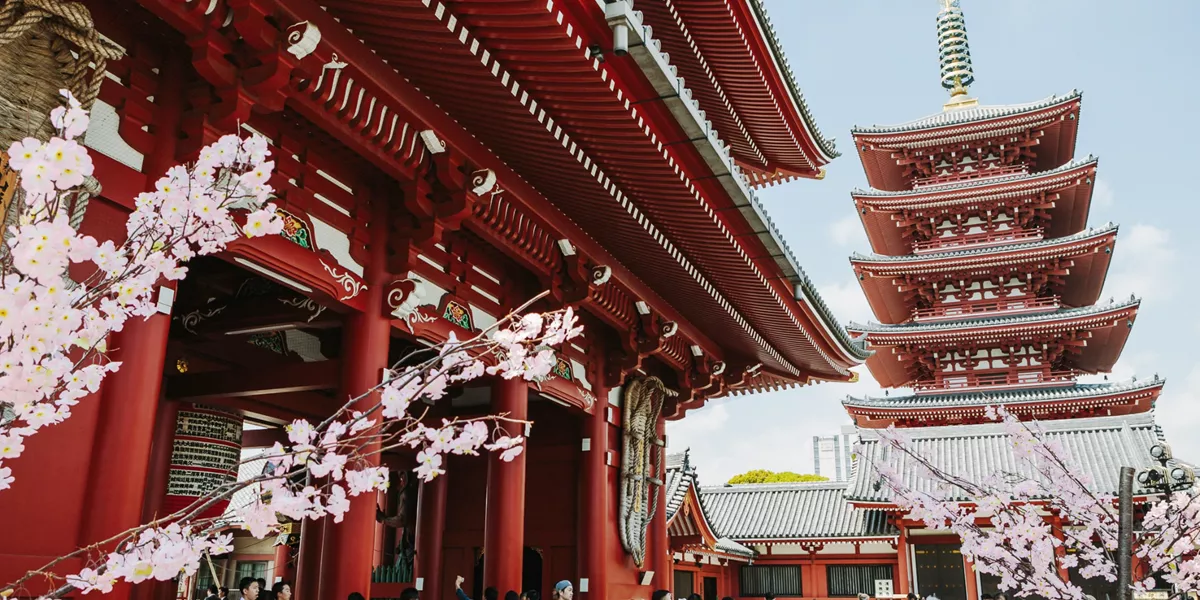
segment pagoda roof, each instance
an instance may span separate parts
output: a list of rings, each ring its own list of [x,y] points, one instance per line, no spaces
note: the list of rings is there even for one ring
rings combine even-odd
[[[814,379],[846,379],[869,353],[849,339],[798,266],[720,138],[635,11],[621,17],[632,20],[630,58],[597,61],[581,49],[612,38],[603,6],[520,3],[457,1],[449,4],[410,2],[383,5],[365,0],[351,0],[329,5],[327,11],[407,81],[469,133],[467,143],[484,145],[498,160],[483,166],[519,174],[504,185],[536,193],[554,206],[546,217],[584,225],[587,238],[569,241],[599,245],[614,257],[613,272],[626,272],[648,286],[683,317],[680,330],[693,335],[702,327],[704,336],[717,343],[704,345],[710,359],[763,365],[763,370],[799,384]]]
[[[790,541],[841,541],[894,538],[898,533],[882,511],[856,509],[847,503],[844,497],[848,489],[848,482],[817,482],[738,485],[702,488],[700,497],[716,528],[724,535],[744,543]]]
[[[847,396],[842,402],[858,426],[875,429],[893,426],[910,428],[953,424],[985,422],[987,407],[1002,406],[1022,418],[1051,419],[1056,418],[1137,413],[1151,410],[1165,383],[1156,375],[1153,379],[1131,380],[1113,383],[1081,384],[1057,388],[1031,388],[986,392],[901,395],[856,398]]]
[[[717,2],[690,0],[667,0],[636,5],[646,23],[652,27],[654,37],[688,85],[688,90],[729,145],[735,158],[755,184],[773,183],[795,177],[820,177],[820,168],[838,155],[833,139],[822,134],[793,75],[789,62],[783,52],[770,18],[760,0],[728,0]]]
[[[914,200],[924,200],[921,205],[934,205],[948,200],[942,196],[952,195],[957,198],[968,198],[974,200],[981,189],[991,191],[990,188],[1003,185],[1003,188],[1036,186],[1050,180],[1059,180],[1062,174],[1096,165],[1099,158],[1090,154],[1085,158],[1072,160],[1055,168],[1039,172],[1028,172],[933,185],[922,186],[917,188],[891,191],[871,188],[854,188],[850,194],[856,198],[861,198],[875,206],[902,205],[908,208],[908,203]]]
[[[1046,313],[974,319],[948,322],[908,323],[897,325],[891,325],[874,323],[864,324],[851,323],[847,326],[849,330],[856,332],[886,334],[918,334],[944,332],[956,333],[983,330],[1024,328],[1028,326],[1048,325],[1052,327],[1090,317],[1111,317],[1137,308],[1140,304],[1140,299],[1133,297],[1125,301],[1062,309]],[[1108,319],[1097,319],[1097,323]]]
[[[1121,382],[1103,383],[1078,383],[1070,387],[1021,389],[990,392],[881,396],[847,397],[841,402],[844,406],[853,407],[894,408],[898,409],[970,406],[994,406],[1020,403],[1097,398],[1120,393],[1160,388],[1165,384],[1165,380],[1157,376],[1139,381],[1135,378]]]
[[[1037,101],[1026,103],[999,105],[979,105],[947,110],[898,125],[873,125],[865,127],[854,126],[851,131],[854,136],[914,132],[982,122],[1023,116],[1049,108],[1065,106],[1082,98],[1082,93],[1076,89],[1064,95],[1053,95]]]
[[[914,264],[956,262],[962,259],[986,259],[994,256],[1007,255],[1016,252],[1033,255],[1043,250],[1052,249],[1080,241],[1105,237],[1118,231],[1119,226],[1109,221],[1101,226],[1085,230],[1070,236],[1004,245],[935,253],[893,256],[872,253],[866,254],[856,252],[851,255],[851,263],[864,263]],[[930,270],[938,267],[930,266]]]
[[[896,152],[922,156],[939,147],[959,147],[1001,138],[1005,140],[1036,131],[1036,140],[1026,140],[1034,154],[1028,167],[1037,173],[1058,167],[1069,161],[1074,154],[1081,94],[1075,90],[1064,96],[1055,96],[1033,103],[996,106],[979,106],[953,109],[901,125],[889,126],[855,127],[852,131],[858,152],[870,185],[875,188],[896,191],[911,189],[915,180],[897,160]]]
[[[1151,412],[1127,415],[1066,419],[1036,422],[1047,439],[1059,443],[1075,462],[1094,493],[1116,496],[1120,468],[1131,467],[1140,470],[1159,464],[1149,454],[1151,446],[1165,440]],[[973,482],[1004,472],[1018,472],[1030,477],[1034,474],[1016,458],[1014,446],[1002,423],[990,423],[914,428],[905,430],[911,449],[948,473]],[[922,475],[920,470],[909,465],[908,457],[888,447],[888,443],[881,440],[879,430],[859,429],[860,443],[858,451],[858,472],[846,493],[846,498],[858,506],[892,506],[892,497],[887,485],[879,485],[881,477],[874,465],[887,453],[889,466],[903,477],[903,485],[927,493],[942,494],[937,481]],[[1135,482],[1135,494],[1141,496],[1154,493]],[[966,497],[948,498],[966,502]]]
[[[875,315],[884,323],[901,323],[912,318],[917,299],[901,292],[894,281],[897,276],[936,281],[949,274],[1014,269],[1029,263],[1036,266],[1053,259],[1070,259],[1073,263],[1068,274],[1062,276],[1062,281],[1053,285],[1054,294],[1060,296],[1060,302],[1068,306],[1082,306],[1094,304],[1100,296],[1113,253],[1102,251],[1115,245],[1118,225],[1108,224],[1067,237],[929,254],[896,256],[852,254],[850,261],[859,277],[859,282]],[[1020,298],[1004,298],[995,301],[1013,301],[1012,310],[1030,312],[1052,308],[1054,304],[1046,304],[1039,308],[1023,305]],[[966,310],[967,303],[942,305],[948,309]]]
[[[881,254],[904,255],[912,251],[911,229],[897,227],[896,217],[902,214],[935,216],[963,211],[979,211],[988,206],[1008,206],[1021,202],[1038,203],[1040,194],[1059,194],[1051,207],[1043,208],[1050,217],[1045,234],[1049,237],[1062,237],[1079,232],[1086,226],[1098,163],[1097,157],[1089,156],[1084,159],[1071,161],[1057,168],[1035,173],[1024,173],[895,191],[872,189],[856,189],[851,193],[873,249]]]

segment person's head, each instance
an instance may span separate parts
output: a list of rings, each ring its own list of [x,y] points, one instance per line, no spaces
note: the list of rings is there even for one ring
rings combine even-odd
[[[347,600],[365,600],[365,597],[361,593],[357,592],[351,592],[348,596]]]
[[[660,589],[653,592],[652,595],[651,600],[672,600],[672,596],[670,590]]]
[[[564,580],[559,582],[555,586],[555,591],[556,597],[560,600],[572,600],[573,596],[573,587],[570,581]]]
[[[982,600],[994,600],[994,596],[991,594],[983,594],[982,596]]]
[[[522,600],[540,600],[540,594],[538,590],[528,590],[522,594]]]
[[[998,592],[994,597],[995,600],[1007,600],[1006,598],[1006,594],[1002,592]]]
[[[260,593],[261,592],[269,589],[264,578],[257,578],[256,580],[259,586]]]
[[[702,600],[702,597],[697,593],[693,593],[688,596],[688,600]]]
[[[504,600],[519,600],[519,595],[514,591],[510,590],[505,593]]]
[[[917,594],[911,592],[907,594],[906,600],[920,600]]]
[[[257,600],[259,596],[260,588],[258,581],[256,579],[249,577],[243,577],[240,581],[239,586],[239,590],[242,596],[246,600]]]
[[[227,598],[229,590],[225,587],[220,587],[218,592],[219,598],[223,598],[221,599]]]
[[[724,597],[720,600],[735,600],[731,597],[727,596],[725,597]]]
[[[274,584],[271,589],[273,596],[278,600],[291,600],[292,594],[289,582],[279,581]]]
[[[858,600],[870,600],[870,596],[868,594],[864,593],[858,593],[857,596]]]
[[[400,600],[419,600],[419,593],[417,589],[411,587],[403,590],[400,596]]]
[[[209,584],[206,589],[206,593],[209,595],[217,595],[219,590],[215,584]]]
[[[499,594],[497,588],[488,586],[484,591],[484,600],[499,600]]]
[[[776,600],[776,595],[772,593],[767,593],[765,596],[765,600]]]

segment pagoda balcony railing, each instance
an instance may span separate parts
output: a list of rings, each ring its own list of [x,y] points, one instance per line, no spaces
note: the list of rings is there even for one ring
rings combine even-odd
[[[1061,299],[1057,296],[1039,298],[1031,297],[1007,298],[983,302],[944,304],[929,308],[917,309],[913,310],[913,320],[919,322],[928,322],[947,321],[994,316],[1051,312],[1061,307]]]
[[[913,181],[914,189],[931,186],[958,183],[969,181],[1010,175],[1028,173],[1028,168],[1024,165],[1010,165],[993,168],[982,168],[967,172],[960,172],[952,174],[945,174],[924,178],[918,178]]]
[[[1014,229],[948,237],[937,238],[927,241],[918,241],[913,243],[914,254],[924,254],[962,250],[974,248],[994,246],[1020,242],[1038,241],[1044,239],[1044,229],[1040,227],[1031,229]]]
[[[914,382],[913,389],[916,394],[926,394],[977,391],[994,391],[1017,388],[1064,387],[1075,384],[1075,373],[1070,371],[1025,371],[981,375],[967,374],[946,376],[935,380]]]

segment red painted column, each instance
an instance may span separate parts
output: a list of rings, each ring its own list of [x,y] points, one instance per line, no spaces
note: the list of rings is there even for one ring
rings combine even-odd
[[[282,544],[275,547],[274,568],[272,580],[268,581],[269,587],[274,584],[276,579],[291,583],[294,577],[292,570],[291,559],[291,547],[287,544]]]
[[[511,462],[500,461],[499,453],[489,453],[488,460],[486,514],[484,544],[484,586],[495,586],[501,595],[510,590],[519,592],[522,587],[522,573],[524,538],[526,462],[527,452],[523,452]],[[524,380],[498,378],[492,385],[491,411],[495,414],[506,414],[513,419],[526,419],[528,414],[528,388]],[[509,426],[509,433],[524,433],[515,431]]]
[[[173,450],[179,403],[168,400],[160,401],[153,437],[150,463],[147,473],[142,515],[143,522],[148,522],[166,515],[161,513],[170,471],[170,461]],[[158,581],[150,580],[134,587],[132,598],[136,600],[161,600],[175,598],[177,590],[177,581]]]
[[[588,442],[588,450],[583,453],[582,478],[583,536],[580,541],[582,557],[582,577],[588,578],[588,591],[582,594],[583,600],[603,600],[607,598],[608,578],[606,561],[611,523],[608,518],[609,495],[607,485],[607,458],[609,426],[607,420],[607,389],[597,388],[598,400],[593,408],[593,414],[585,416],[585,435]]]
[[[908,552],[909,554],[908,529],[902,523],[898,525],[899,532],[897,542],[896,592],[899,594],[908,594],[910,590],[909,574],[908,569],[909,561]]]
[[[120,334],[111,336],[110,345],[118,349],[111,356],[123,363],[119,371],[110,375],[102,384],[97,438],[92,449],[93,461],[88,473],[88,503],[79,541],[80,546],[89,545],[139,525],[141,521],[152,442],[162,383],[170,315],[156,314],[144,321],[137,317],[128,323]],[[130,598],[131,586],[121,584],[111,592],[113,598]]]
[[[344,323],[342,352],[343,370],[341,391],[344,397],[357,397],[378,384],[387,366],[391,327],[383,307],[383,292],[388,282],[386,267],[387,219],[386,207],[382,201],[374,203],[370,231],[369,259],[364,274],[367,284],[367,295],[363,312],[350,315]],[[342,523],[334,523],[327,517],[324,554],[320,587],[320,598],[345,598],[354,591],[369,597],[376,531],[375,494],[363,494],[350,500],[351,506]],[[359,401],[358,409],[365,410],[378,403],[378,393],[372,393]],[[364,453],[376,452],[379,446],[377,441],[363,448]],[[371,464],[379,464],[380,457],[376,454],[368,458]]]
[[[157,313],[146,319],[136,317],[127,322],[121,332],[109,336],[110,358],[123,363],[119,371],[108,376],[99,390],[100,408],[91,466],[88,472],[87,510],[80,528],[78,545],[88,545],[139,525],[141,521],[151,448],[162,384],[170,315]],[[177,132],[182,111],[183,69],[179,57],[171,55],[163,63],[155,126],[163,134],[155,136],[154,151],[146,155],[144,169],[150,176],[150,185],[175,163]],[[129,598],[132,588],[128,585],[117,585],[111,593],[112,598]]]
[[[656,511],[651,520],[648,550],[653,553],[648,563],[654,571],[653,585],[654,589],[674,589],[671,570],[673,562],[670,549],[666,523],[666,500],[664,486],[657,486],[651,485],[651,494],[657,495]],[[665,440],[665,419],[660,417],[656,425],[656,439]],[[659,453],[660,464],[665,464],[665,446],[656,446],[650,451]]]
[[[979,600],[980,596],[977,584],[975,572],[972,561],[971,562],[964,554],[962,558],[964,569],[966,600]]]
[[[300,541],[295,582],[293,593],[298,600],[321,600],[320,585],[324,548],[324,520],[316,521],[306,519],[301,524]]]
[[[445,525],[447,490],[447,475],[441,475],[428,482],[421,482],[419,489],[415,543],[417,547],[414,568],[415,577],[423,581],[422,597],[429,599],[443,599],[441,587],[443,580],[443,536]]]

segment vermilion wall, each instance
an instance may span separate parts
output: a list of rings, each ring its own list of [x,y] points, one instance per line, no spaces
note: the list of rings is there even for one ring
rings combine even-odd
[[[81,545],[97,541],[79,539],[88,504],[88,473],[91,465],[101,398],[98,392],[81,399],[72,410],[72,416],[61,424],[48,427],[27,439],[25,452],[18,459],[5,461],[15,479],[11,488],[0,492],[0,564],[0,582],[8,583]],[[109,239],[124,231],[125,211],[102,199],[92,199],[80,231],[101,239]],[[77,572],[82,566],[76,560],[58,564],[53,571],[61,574]],[[32,595],[42,590],[36,581],[26,585]]]
[[[768,556],[762,555],[754,561],[756,565],[797,565],[801,567],[802,590],[804,598],[822,599],[829,598],[826,566],[841,564],[892,564],[895,570],[901,568],[896,554],[870,554],[824,555],[818,554],[814,557],[806,556]],[[741,598],[735,592],[734,598]],[[873,589],[866,592],[873,594]],[[734,591],[738,591],[735,586]]]

